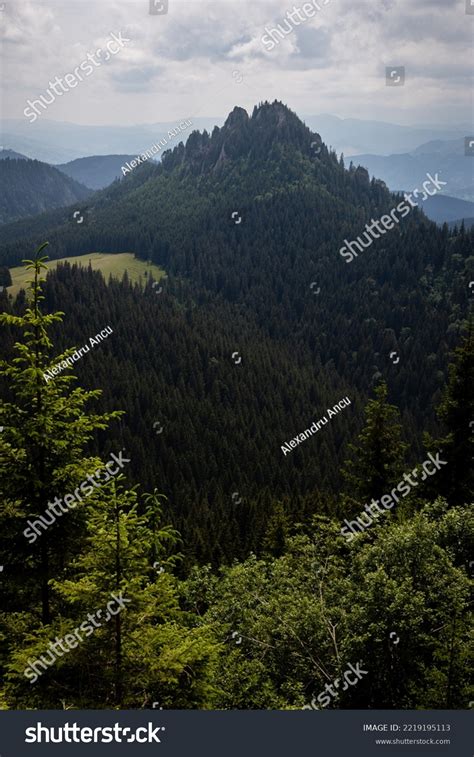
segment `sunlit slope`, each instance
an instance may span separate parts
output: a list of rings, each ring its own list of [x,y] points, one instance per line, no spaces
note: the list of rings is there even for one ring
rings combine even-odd
[[[84,267],[91,265],[92,269],[101,271],[106,281],[111,277],[121,279],[126,270],[131,282],[137,283],[141,280],[144,285],[150,274],[156,282],[166,275],[162,269],[154,264],[150,264],[134,257],[133,253],[108,254],[96,252],[74,257],[64,258],[48,261],[48,270],[54,270],[60,264],[66,262]],[[27,288],[27,283],[31,275],[23,266],[10,268],[12,280],[12,286],[8,288],[8,292],[15,296],[21,288]]]

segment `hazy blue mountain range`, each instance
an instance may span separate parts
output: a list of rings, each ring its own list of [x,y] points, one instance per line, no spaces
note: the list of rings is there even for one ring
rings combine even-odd
[[[458,223],[464,220],[466,225],[472,225],[474,217],[474,203],[457,198],[439,194],[427,199],[422,206],[424,212],[429,218],[439,224],[446,222],[449,224]]]
[[[32,125],[25,119],[7,119],[0,123],[3,145],[42,161],[57,164],[92,155],[136,154],[148,148],[154,142],[163,137],[181,121],[179,117],[175,121],[127,126],[108,125],[92,126],[61,122],[41,118]],[[435,140],[450,140],[459,139],[473,131],[469,125],[461,124],[456,128],[433,125],[404,126],[390,123],[349,118],[345,119],[326,114],[303,116],[302,120],[314,131],[319,132],[326,143],[347,156],[366,153],[387,155],[414,151],[419,145]],[[211,131],[215,125],[221,126],[224,119],[217,116],[193,118],[193,114],[183,114],[182,118],[191,118],[194,129]],[[186,132],[182,139],[188,138]]]
[[[56,168],[67,175],[84,185],[94,190],[101,189],[111,184],[115,179],[123,177],[122,166],[134,159],[136,154],[132,155],[99,155],[76,159],[67,163],[57,165]]]
[[[353,163],[363,165],[374,177],[382,179],[393,191],[408,191],[422,184],[428,172],[439,173],[441,178],[448,182],[445,193],[446,199],[437,198],[424,204],[424,212],[437,223],[458,221],[474,216],[474,206],[466,202],[474,198],[473,177],[474,159],[464,156],[464,138],[459,135],[470,130],[467,125],[461,125],[459,130],[429,126],[404,126],[382,122],[338,118],[331,115],[324,114],[319,116],[307,116],[303,121],[321,134],[323,139],[338,152],[344,152],[347,158],[357,148],[370,148],[370,153],[352,155]],[[4,134],[4,140],[31,155],[55,163],[59,157],[73,154],[75,159],[57,163],[56,168],[85,187],[96,190],[105,188],[122,175],[122,166],[160,138],[167,140],[170,148],[187,138],[193,128],[212,130],[218,118],[201,118],[193,120],[193,127],[171,140],[167,132],[177,126],[174,122],[128,127],[108,127],[84,126],[45,120],[32,126],[19,120],[4,122],[4,129],[11,128],[13,132]],[[14,157],[26,159],[27,156],[9,148],[0,152],[0,157]],[[126,146],[134,148],[118,154],[100,154],[115,146]],[[28,206],[48,210],[59,206],[46,202]],[[379,155],[376,152],[391,149],[391,154]],[[97,155],[89,155],[93,148]]]
[[[326,143],[334,148],[338,152],[343,152],[346,157],[361,154],[389,155],[414,151],[418,146],[431,141],[443,141],[460,139],[472,132],[472,127],[467,124],[461,124],[456,128],[439,125],[424,125],[407,126],[379,121],[363,120],[351,118],[343,119],[327,114],[322,114],[315,116],[305,116],[304,121],[310,128],[319,132]]]
[[[8,158],[13,159],[23,160],[27,160],[31,159],[22,154],[21,154],[9,149],[4,149],[0,150],[0,160],[3,160]]]
[[[383,180],[391,190],[396,191],[404,190],[409,191],[422,185],[428,171],[433,175],[438,172],[442,180],[448,182],[442,193],[465,200],[474,200],[474,157],[466,156],[464,150],[464,138],[449,141],[439,140],[433,141],[420,145],[413,151],[401,154],[378,155],[374,154],[362,154],[351,157],[355,164],[363,165],[371,174]]]
[[[357,156],[351,159],[355,168],[359,163],[367,164],[372,157],[377,169],[372,171],[376,179],[383,179],[391,190],[408,190],[421,185],[430,170],[434,176],[438,171],[441,177],[448,182],[449,191],[454,181],[447,175],[449,166],[457,159],[459,166],[459,172],[455,177],[459,184],[468,184],[470,168],[473,163],[471,159],[459,153],[464,144],[462,140],[443,140],[439,139],[420,145],[410,154],[383,156]],[[103,156],[98,155],[76,160],[56,167],[91,187],[105,188],[121,173],[121,167],[131,155],[113,155]],[[451,223],[474,216],[472,203],[459,201],[449,193],[444,197],[438,196],[426,202],[421,206],[428,217],[439,223],[446,221]],[[143,182],[148,182],[149,175],[153,176],[158,166],[150,161],[145,165],[140,166],[122,182],[117,194],[121,198],[131,190],[134,191]],[[175,154],[193,155],[195,144],[200,142],[204,145],[209,137],[208,131],[202,134],[195,129],[187,141],[185,136],[186,149],[182,146]],[[406,167],[406,171],[396,174],[394,168],[389,177],[383,170],[384,166],[390,165]],[[34,228],[48,228],[49,220],[45,217],[35,221]],[[56,199],[54,204],[44,203],[44,210],[51,210],[67,203],[65,199],[59,204]],[[85,187],[76,188],[76,192],[70,203],[81,197]],[[105,208],[102,197],[96,197],[97,211]],[[148,203],[151,186],[147,186],[144,203]],[[118,198],[114,192],[114,201],[110,210],[114,209]],[[366,130],[371,122],[361,122]],[[399,127],[405,135],[407,127]],[[55,124],[54,128],[58,128],[65,125]],[[376,126],[389,127],[389,123]],[[326,117],[334,123],[334,117]],[[245,112],[237,108],[236,113]],[[174,148],[180,143],[177,139]],[[336,119],[341,124],[346,122]],[[221,129],[220,134],[226,133]],[[23,213],[13,217],[20,217]]]
[[[211,129],[223,120],[218,118],[194,118],[189,114],[183,114],[183,117],[169,122],[158,122],[154,124],[139,124],[131,126],[118,126],[114,125],[92,126],[53,121],[41,118],[32,125],[25,119],[7,119],[0,123],[3,145],[36,158],[42,161],[54,164],[62,164],[83,157],[94,155],[114,155],[130,154],[134,156],[151,147],[153,143],[167,137],[169,131],[176,128],[180,122],[188,118],[192,120],[194,129]],[[170,141],[170,147],[176,146],[181,139],[186,140],[192,128]]]

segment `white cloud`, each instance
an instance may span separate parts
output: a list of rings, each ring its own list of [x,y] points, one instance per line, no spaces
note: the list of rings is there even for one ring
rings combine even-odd
[[[371,0],[332,0],[313,18],[302,23],[269,53],[260,41],[266,27],[280,24],[294,3],[284,0],[198,0],[170,0],[167,15],[150,16],[146,0],[10,0],[0,21],[4,67],[3,106],[6,117],[22,117],[25,101],[44,92],[50,80],[73,70],[88,54],[104,44],[111,32],[122,31],[132,42],[67,96],[60,98],[49,108],[47,118],[82,123],[131,123],[178,119],[188,115],[225,116],[236,103],[250,110],[257,101],[278,98],[299,113],[332,112],[343,116],[423,122],[437,119],[470,120],[470,39],[474,17],[465,14],[463,3],[456,0]],[[405,65],[406,85],[399,88],[385,87],[385,65]],[[236,81],[235,70],[243,77],[240,84]]]

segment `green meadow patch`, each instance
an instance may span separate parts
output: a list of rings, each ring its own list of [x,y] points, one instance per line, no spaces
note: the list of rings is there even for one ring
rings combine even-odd
[[[48,270],[54,270],[60,264],[65,262],[87,268],[90,264],[92,269],[101,271],[106,281],[111,277],[120,280],[126,271],[131,282],[145,284],[150,274],[155,282],[166,276],[165,271],[155,264],[149,264],[145,261],[135,258],[133,253],[108,254],[95,252],[75,257],[70,257],[47,261]],[[31,275],[22,265],[10,269],[12,284],[7,291],[15,297],[21,288],[26,289]]]

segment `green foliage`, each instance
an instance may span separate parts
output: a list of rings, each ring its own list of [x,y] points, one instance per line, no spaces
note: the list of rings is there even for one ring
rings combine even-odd
[[[451,283],[470,280],[474,231],[439,229],[416,209],[348,265],[338,253],[345,240],[358,238],[367,222],[389,212],[402,200],[360,168],[347,168],[325,145],[316,159],[311,144],[317,137],[281,102],[259,104],[250,118],[239,107],[211,134],[193,132],[186,142],[165,153],[159,166],[149,162],[90,199],[94,224],[72,225],[65,210],[3,227],[0,263],[17,264],[33,239],[49,237],[54,258],[131,251],[168,271],[162,293],[131,286],[129,279],[106,286],[99,273],[66,267],[49,276],[45,290],[49,310],[65,309],[68,317],[53,338],[64,350],[108,323],[114,328],[113,337],[79,366],[82,386],[103,388],[103,407],[114,408],[117,395],[127,414],[127,424],[111,428],[107,443],[122,446],[125,439],[131,458],[133,477],[150,491],[158,480],[169,501],[168,515],[186,543],[184,564],[188,569],[195,559],[218,564],[262,550],[273,501],[284,501],[289,520],[300,523],[321,510],[319,498],[328,503],[341,490],[340,468],[362,423],[362,411],[372,387],[384,379],[389,383],[391,401],[400,408],[405,440],[410,443],[409,463],[417,464],[423,451],[421,429],[438,435],[434,409],[442,394],[449,353],[456,346],[469,303],[467,287]],[[348,394],[351,407],[284,459],[280,447]],[[243,359],[236,367],[230,355],[237,350]],[[400,362],[393,366],[389,356],[396,349]],[[235,508],[232,496],[236,491],[243,504]],[[237,226],[231,216],[235,210],[243,219]],[[310,286],[314,280],[322,290],[316,296]],[[159,436],[154,428],[157,420],[165,429]]]
[[[348,168],[324,147],[315,160],[309,130],[281,103],[264,103],[249,117],[239,108],[212,135],[195,133],[156,166],[149,164],[91,199],[94,224],[77,228],[62,210],[3,228],[0,263],[18,263],[25,242],[50,231],[56,257],[134,249],[168,271],[162,294],[131,284],[128,276],[107,286],[99,272],[65,265],[48,276],[41,294],[42,258],[30,262],[34,275],[31,298],[1,295],[5,361],[1,364],[0,483],[3,492],[0,543],[5,601],[0,619],[2,684],[0,698],[9,707],[150,707],[297,708],[305,706],[446,708],[463,707],[472,699],[467,683],[468,577],[473,528],[470,501],[472,338],[462,346],[442,401],[448,353],[456,345],[468,307],[466,287],[451,282],[466,280],[474,232],[440,230],[416,211],[348,266],[337,253],[345,238],[355,238],[367,221],[390,211],[400,200],[360,168]],[[421,430],[442,438],[432,447],[450,462],[427,484],[349,543],[339,533],[349,497],[361,504],[390,490],[410,464],[422,461]],[[102,464],[107,454],[125,448],[130,459],[126,474],[150,495],[117,479],[105,483],[30,545],[22,534],[28,521],[42,515],[49,499],[72,490]],[[124,608],[30,684],[23,672],[56,636],[63,637],[109,601],[112,591],[130,599]],[[46,384],[43,371],[108,324],[114,334],[77,365],[82,388],[67,369]],[[286,457],[280,447],[347,395],[352,404]],[[320,696],[353,663],[368,671],[359,682],[323,703]],[[341,495],[341,465],[357,432],[348,469],[349,494]],[[361,432],[363,409],[371,386],[377,386]],[[101,414],[91,414],[88,402],[98,400],[101,385]],[[441,401],[442,431],[438,431],[433,408]],[[127,413],[123,421],[114,410],[118,396]],[[395,367],[388,358],[395,348],[402,356]],[[237,226],[230,218],[236,208],[244,220]],[[322,287],[318,296],[309,288],[312,280]],[[392,405],[382,378],[389,376]],[[243,357],[240,366],[231,360],[235,350]]]
[[[211,134],[193,132],[185,144],[165,153],[159,166],[148,162],[89,200],[93,224],[72,224],[65,210],[2,227],[0,263],[17,264],[33,239],[50,239],[53,258],[132,251],[168,271],[162,293],[113,281],[108,287],[97,272],[65,267],[48,276],[45,293],[49,310],[65,309],[68,318],[53,333],[56,344],[65,350],[107,323],[115,329],[112,337],[78,366],[83,387],[103,389],[103,407],[112,409],[118,396],[128,421],[111,429],[106,441],[109,448],[126,445],[132,459],[131,474],[149,491],[158,482],[169,503],[167,514],[185,540],[184,565],[188,569],[195,559],[217,565],[261,550],[274,500],[283,502],[290,521],[305,522],[341,490],[340,468],[362,423],[362,411],[373,386],[386,378],[391,401],[400,408],[405,440],[410,443],[409,463],[417,464],[423,451],[421,429],[438,434],[434,408],[440,400],[450,350],[455,347],[469,303],[467,287],[451,283],[469,280],[474,231],[449,233],[430,222],[416,209],[348,265],[338,253],[345,240],[357,238],[369,220],[390,212],[401,200],[359,167],[347,168],[325,145],[316,159],[311,144],[317,137],[281,102],[259,104],[250,118],[239,107]],[[347,394],[353,402],[342,418],[333,418],[322,432],[283,458],[280,447]],[[230,355],[237,350],[243,359],[236,367]],[[388,355],[395,349],[401,358],[395,366]],[[243,220],[237,226],[231,216],[236,209]],[[93,452],[103,451],[99,439],[94,438]],[[314,280],[322,290],[316,296],[310,286]],[[155,432],[156,421],[164,426],[162,435]],[[234,491],[243,502],[235,507]],[[13,312],[21,312],[20,304],[11,305]]]
[[[124,252],[116,255],[93,252],[81,256],[77,256],[72,259],[68,258],[51,260],[48,264],[48,271],[52,272],[59,266],[68,266],[75,265],[101,272],[106,281],[111,277],[117,280],[122,279],[125,272],[132,283],[140,283],[145,284],[150,276],[154,281],[158,281],[166,274],[159,267],[139,259],[131,253]],[[8,293],[14,296],[24,287],[29,275],[28,271],[23,265],[10,269],[0,269],[0,285],[2,281],[2,271],[6,272],[8,279],[5,283],[10,288]]]
[[[41,270],[46,267],[39,249],[35,260],[26,263],[35,274],[31,286],[32,304],[22,316],[2,314],[1,323],[22,329],[24,339],[13,346],[18,356],[0,365],[11,386],[11,399],[2,406],[1,419],[5,426],[0,441],[0,480],[5,496],[2,509],[2,560],[6,568],[2,582],[7,600],[0,615],[0,633],[4,641],[0,663],[6,683],[1,695],[8,707],[67,708],[89,707],[152,706],[155,700],[174,707],[207,707],[212,705],[214,689],[212,673],[219,650],[210,627],[193,627],[193,618],[180,609],[172,569],[180,556],[172,553],[179,534],[170,526],[162,524],[161,500],[156,490],[139,503],[136,488],[125,490],[121,478],[108,478],[91,494],[75,503],[73,512],[62,513],[33,543],[22,533],[27,521],[44,513],[49,499],[73,488],[97,468],[104,468],[99,458],[80,458],[95,429],[103,429],[121,413],[85,414],[86,402],[99,396],[100,392],[69,388],[74,377],[65,372],[45,383],[44,372],[49,365],[52,344],[47,331],[62,314],[44,315],[41,310]],[[53,653],[51,645],[69,634],[75,645],[64,653],[54,648],[54,664],[44,670]],[[118,597],[125,596],[125,608],[105,619],[107,603]],[[102,612],[90,638],[81,625],[98,611]],[[83,630],[79,644],[73,630]],[[74,352],[70,349],[56,360]],[[33,670],[38,680],[31,681]]]
[[[349,496],[361,502],[370,500],[390,491],[399,482],[405,469],[405,459],[408,445],[401,440],[402,427],[399,421],[399,410],[387,402],[388,389],[384,382],[375,388],[375,399],[369,401],[365,410],[366,423],[355,444],[350,444],[349,449],[352,454],[352,459],[348,461],[344,472]]]
[[[449,380],[444,396],[438,408],[438,416],[446,433],[441,439],[433,440],[428,433],[425,440],[428,449],[441,451],[441,457],[449,463],[441,472],[436,483],[437,490],[444,494],[450,502],[457,504],[471,501],[474,488],[474,476],[472,464],[474,448],[474,391],[474,327],[471,319],[461,344],[455,351],[454,361],[449,367]]]
[[[0,223],[4,224],[23,217],[83,201],[92,194],[89,189],[64,174],[55,167],[39,161],[8,158],[2,161],[0,176]]]
[[[10,272],[8,268],[4,266],[0,266],[0,286],[4,287],[8,287],[12,284],[12,280]]]
[[[312,535],[291,538],[285,556],[259,561],[253,556],[243,564],[223,569],[210,588],[208,574],[202,570],[202,592],[196,572],[188,580],[193,592],[204,598],[208,606],[202,621],[220,624],[222,641],[226,638],[230,653],[221,659],[218,677],[224,683],[220,703],[222,707],[255,708],[296,708],[311,704],[318,709],[325,703],[317,697],[352,663],[367,671],[358,683],[331,700],[331,708],[466,708],[469,696],[468,655],[470,619],[467,565],[456,565],[458,555],[473,546],[474,524],[472,514],[466,507],[449,510],[441,500],[402,523],[389,520],[369,534],[359,538],[348,548],[339,534],[338,524],[323,518],[316,518]],[[463,535],[453,552],[449,533]],[[464,527],[452,530],[458,518]]]
[[[87,510],[87,535],[80,555],[70,563],[60,579],[51,581],[59,612],[53,623],[17,638],[20,650],[14,653],[7,675],[6,698],[18,706],[39,706],[57,708],[64,702],[67,708],[124,707],[152,707],[155,701],[166,707],[209,707],[213,700],[214,690],[213,675],[218,649],[210,627],[193,628],[188,615],[179,608],[174,579],[169,571],[177,556],[165,558],[177,535],[169,526],[160,526],[161,509],[155,495],[145,497],[146,506],[141,513],[136,490],[125,491],[120,482],[112,481],[103,486],[100,497]],[[22,672],[28,663],[46,652],[47,642],[79,628],[97,610],[101,610],[100,625],[74,649],[62,656],[31,685]],[[106,606],[114,597],[124,597],[124,609],[105,622]],[[153,561],[159,555],[160,562]]]
[[[80,388],[70,388],[75,378],[65,371],[46,383],[44,373],[50,366],[74,352],[72,348],[52,360],[52,344],[47,330],[62,317],[63,313],[44,314],[40,307],[44,297],[41,293],[41,271],[47,267],[41,255],[42,245],[34,261],[25,261],[28,269],[34,273],[31,283],[31,303],[22,316],[0,313],[0,323],[22,331],[22,341],[14,344],[12,362],[0,361],[0,374],[7,381],[11,401],[3,402],[0,412],[0,420],[4,430],[0,436],[0,485],[3,495],[1,549],[9,569],[5,588],[8,596],[11,589],[13,607],[21,606],[25,588],[33,606],[41,595],[43,623],[50,620],[49,580],[52,560],[57,567],[71,547],[64,529],[64,517],[41,538],[39,545],[32,546],[22,533],[28,522],[45,512],[49,500],[60,494],[70,492],[101,464],[96,458],[81,459],[81,453],[96,429],[104,429],[118,413],[85,414],[85,405],[101,396],[100,390],[86,392]],[[13,597],[17,586],[21,586],[19,603]]]

